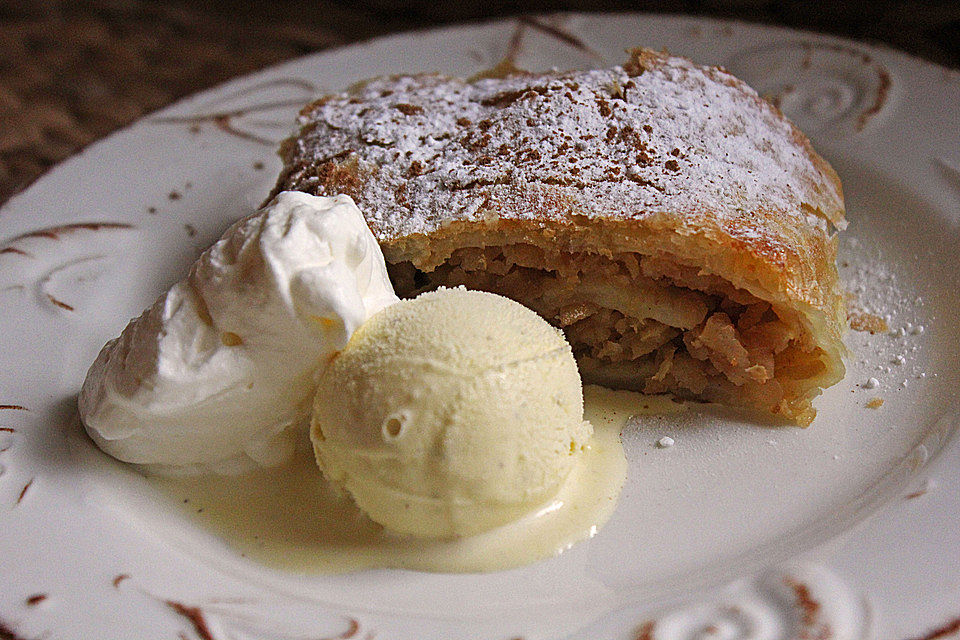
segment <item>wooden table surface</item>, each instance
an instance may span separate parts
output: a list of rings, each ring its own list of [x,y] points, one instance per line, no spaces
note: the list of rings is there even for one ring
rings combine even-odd
[[[311,52],[401,30],[521,14],[568,10],[614,11],[637,10],[714,16],[801,28],[890,45],[947,66],[960,67],[960,2],[889,1],[857,2],[790,0],[783,2],[752,0],[675,0],[633,3],[610,0],[580,2],[491,0],[484,3],[460,2],[369,0],[334,2],[327,0],[275,0],[268,2],[233,0],[0,0],[0,204],[37,178],[47,168],[108,133],[183,96],[268,65]]]

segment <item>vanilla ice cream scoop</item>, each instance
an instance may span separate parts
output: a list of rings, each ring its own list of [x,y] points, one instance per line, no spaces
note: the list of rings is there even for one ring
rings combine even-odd
[[[385,308],[360,328],[319,379],[310,433],[319,465],[329,479],[345,488],[369,517],[395,532],[425,537],[467,536],[501,525],[550,504],[578,460],[593,428],[584,420],[581,382],[571,349],[561,333],[528,308],[498,295],[462,289],[441,289]]]
[[[348,196],[318,197],[296,192],[282,192],[262,210],[233,224],[220,240],[202,254],[185,279],[176,284],[102,350],[86,376],[79,398],[80,415],[87,431],[102,450],[123,461],[153,466],[158,470],[229,470],[251,466],[250,461],[267,466],[281,463],[292,451],[292,426],[307,427],[316,374],[369,316],[397,300],[389,281],[382,255],[358,208]]]

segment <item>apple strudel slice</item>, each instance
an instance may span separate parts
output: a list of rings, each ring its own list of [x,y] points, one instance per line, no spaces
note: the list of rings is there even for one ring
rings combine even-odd
[[[275,190],[295,189],[322,195],[345,193],[355,198],[383,249],[398,295],[407,296],[435,287],[461,285],[503,294],[524,303],[564,330],[575,351],[585,382],[755,408],[806,425],[816,416],[810,401],[842,377],[846,316],[835,261],[835,231],[845,225],[841,185],[835,172],[813,149],[805,136],[749,87],[725,71],[645,49],[635,49],[625,65],[608,69],[541,74],[512,71],[468,80],[432,75],[381,78],[321,99],[303,108],[299,133],[281,146],[284,167]]]

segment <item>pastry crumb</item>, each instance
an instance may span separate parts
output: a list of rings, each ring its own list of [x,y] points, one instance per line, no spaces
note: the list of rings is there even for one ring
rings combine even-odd
[[[851,329],[862,332],[868,332],[872,334],[886,332],[889,328],[887,322],[882,318],[874,314],[856,311],[850,311],[848,314],[848,321]]]
[[[880,397],[874,397],[867,401],[865,407],[872,409],[877,409],[881,407],[885,402],[884,398]]]

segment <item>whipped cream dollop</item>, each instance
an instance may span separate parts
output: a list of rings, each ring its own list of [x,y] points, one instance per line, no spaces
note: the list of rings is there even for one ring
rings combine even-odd
[[[218,241],[201,255],[184,280],[178,282],[102,350],[86,376],[79,398],[80,415],[86,430],[100,448],[113,457],[161,472],[239,471],[258,464],[266,467],[282,463],[292,454],[297,427],[306,430],[317,376],[365,319],[397,300],[388,278],[383,256],[360,211],[349,196],[319,197],[299,192],[282,192],[262,210],[233,224]]]

